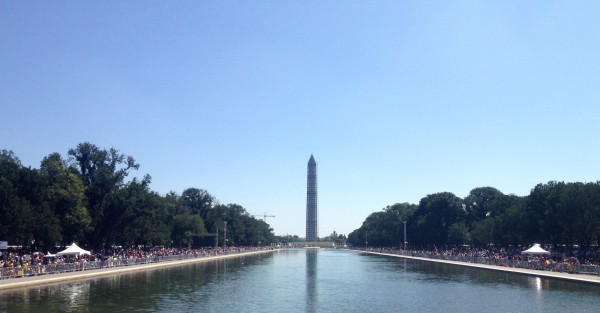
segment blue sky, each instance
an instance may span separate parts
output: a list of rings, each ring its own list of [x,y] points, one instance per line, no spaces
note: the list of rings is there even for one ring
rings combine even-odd
[[[44,156],[56,151],[66,157],[67,150],[85,141],[134,156],[141,166],[136,176],[152,175],[152,189],[162,194],[172,190],[180,193],[189,186],[206,189],[222,203],[239,203],[252,214],[276,215],[267,220],[278,234],[305,235],[306,165],[312,153],[318,162],[320,237],[335,231],[346,234],[359,227],[369,214],[397,202],[415,203],[428,194],[447,191],[464,198],[474,187],[493,186],[507,194],[527,195],[533,186],[550,180],[587,182],[600,179],[599,119],[600,115],[600,4],[596,2],[513,1],[134,1],[72,2],[52,1],[1,1],[0,10],[0,148],[13,150],[25,165],[37,167]]]

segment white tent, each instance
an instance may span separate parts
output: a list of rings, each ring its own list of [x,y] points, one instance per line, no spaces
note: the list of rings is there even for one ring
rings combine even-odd
[[[521,252],[523,254],[542,254],[549,255],[552,254],[548,251],[547,251],[540,247],[540,244],[537,244],[537,243],[528,249]]]
[[[64,250],[57,253],[56,252],[56,256],[69,255],[77,255],[77,256],[81,255],[85,255],[85,254],[89,255],[91,254],[90,251],[85,250],[81,248],[74,243],[73,244],[69,246]]]

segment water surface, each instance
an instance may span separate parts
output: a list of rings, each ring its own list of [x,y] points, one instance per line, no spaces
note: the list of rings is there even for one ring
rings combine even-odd
[[[74,282],[0,292],[0,311],[11,312],[279,312],[486,312],[596,312],[600,309],[600,286],[534,277],[383,256],[367,255],[352,251],[320,249],[295,249],[181,266],[144,271]]]

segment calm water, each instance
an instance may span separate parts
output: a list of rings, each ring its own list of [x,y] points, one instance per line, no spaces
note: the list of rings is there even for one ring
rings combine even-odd
[[[313,250],[297,249],[157,270],[139,272],[89,280],[0,293],[0,311],[14,312],[232,312],[494,312],[600,312],[600,286],[545,279],[381,256],[364,255],[357,252],[337,250]]]

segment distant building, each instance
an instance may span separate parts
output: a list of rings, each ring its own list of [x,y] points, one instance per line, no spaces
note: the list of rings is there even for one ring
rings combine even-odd
[[[307,195],[306,218],[306,242],[315,242],[319,240],[318,233],[318,216],[317,193],[317,165],[312,154],[308,162],[307,181]]]

